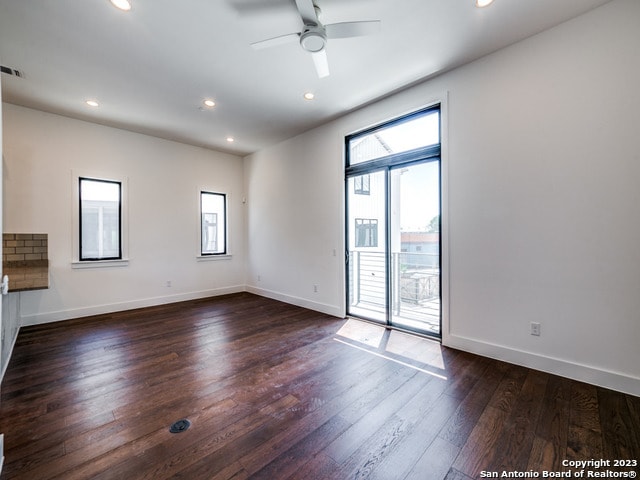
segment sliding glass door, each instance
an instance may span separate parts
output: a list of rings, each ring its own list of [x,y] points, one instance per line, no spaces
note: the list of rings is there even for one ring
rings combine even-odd
[[[427,163],[419,163],[390,169],[390,239],[391,296],[390,323],[395,326],[437,335],[440,334],[440,211],[439,162],[434,161]]]
[[[439,108],[435,107],[360,133],[347,138],[346,197],[347,267],[347,306],[349,315],[382,323],[390,326],[440,337],[441,320],[440,297],[440,155]]]
[[[347,180],[348,198],[348,224],[349,228],[348,249],[349,302],[350,314],[386,323],[388,314],[387,309],[389,267],[386,257],[387,253],[386,216],[386,171],[377,171],[351,177]]]

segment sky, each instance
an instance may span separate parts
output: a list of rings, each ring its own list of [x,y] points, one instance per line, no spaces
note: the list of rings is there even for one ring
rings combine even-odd
[[[424,231],[434,216],[439,215],[439,166],[437,161],[401,169],[400,197],[401,211],[401,231]],[[439,143],[439,112],[432,113],[398,125],[376,132],[391,149],[394,153],[407,151],[417,148]]]

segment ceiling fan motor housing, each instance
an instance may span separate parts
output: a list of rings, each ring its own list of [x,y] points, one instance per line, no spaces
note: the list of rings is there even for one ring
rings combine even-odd
[[[305,51],[315,53],[322,51],[325,47],[327,39],[326,34],[323,27],[319,26],[307,26],[304,31],[300,35],[300,44]]]

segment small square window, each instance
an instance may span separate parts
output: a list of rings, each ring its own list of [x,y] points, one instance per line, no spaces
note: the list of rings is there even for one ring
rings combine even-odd
[[[378,247],[378,219],[355,219],[355,247]]]
[[[354,177],[354,193],[361,195],[370,195],[370,177],[367,173],[367,175],[363,175]]]

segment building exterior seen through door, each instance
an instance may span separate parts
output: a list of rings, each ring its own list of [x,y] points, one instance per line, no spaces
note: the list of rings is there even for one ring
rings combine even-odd
[[[347,137],[346,195],[347,269],[347,311],[349,315],[375,321],[386,325],[439,337],[441,329],[440,206],[440,109],[436,106]]]

